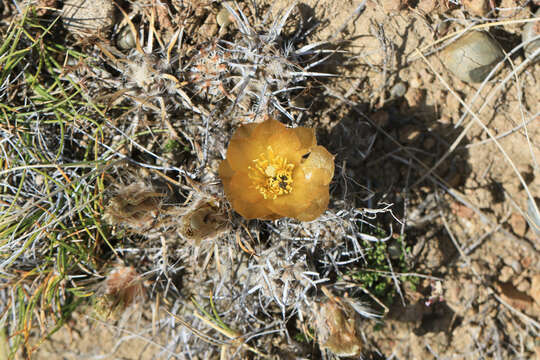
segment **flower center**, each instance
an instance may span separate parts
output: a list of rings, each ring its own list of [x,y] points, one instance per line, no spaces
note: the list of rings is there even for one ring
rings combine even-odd
[[[276,199],[278,195],[289,194],[292,190],[292,172],[294,168],[294,164],[288,163],[286,158],[278,155],[275,155],[271,146],[269,146],[266,151],[253,161],[254,165],[248,167],[248,175],[256,189],[263,195],[264,199]]]

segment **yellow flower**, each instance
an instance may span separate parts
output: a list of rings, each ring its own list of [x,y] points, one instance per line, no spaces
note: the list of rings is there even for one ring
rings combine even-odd
[[[303,221],[311,221],[321,215],[327,207],[329,200],[329,185],[334,173],[334,158],[324,147],[316,145],[315,130],[303,127],[289,128],[277,121],[271,119],[261,123],[244,125],[238,129],[231,139],[227,152],[227,158],[220,164],[219,175],[223,183],[226,195],[233,207],[239,214],[248,219],[254,218],[272,220],[282,217],[291,217]]]

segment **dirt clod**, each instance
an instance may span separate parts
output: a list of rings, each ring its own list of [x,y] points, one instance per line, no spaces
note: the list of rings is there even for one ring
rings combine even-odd
[[[510,224],[514,233],[519,236],[525,236],[527,229],[527,223],[523,217],[519,214],[515,213],[510,216],[509,220],[509,224]]]
[[[489,6],[489,0],[463,0],[462,3],[466,10],[472,14],[478,16],[482,16],[482,17],[487,15],[490,9]]]

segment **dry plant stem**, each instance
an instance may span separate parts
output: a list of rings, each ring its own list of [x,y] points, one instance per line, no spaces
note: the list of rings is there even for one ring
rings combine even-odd
[[[540,113],[536,113],[530,117],[530,119],[523,123],[499,135],[495,138],[497,140],[499,140],[510,135],[523,128],[524,128],[535,120],[540,117]],[[463,148],[468,149],[494,141],[494,139],[490,139],[486,139],[484,140],[468,144],[463,146]],[[534,157],[533,159],[536,165],[536,160]],[[539,168],[537,164],[535,168]],[[532,147],[532,142],[531,145]]]
[[[188,323],[182,319],[178,316],[169,312],[170,311],[165,310],[169,315],[173,317],[179,322],[203,340],[213,345],[220,346],[226,346],[233,345],[238,343],[241,337],[235,332],[231,330],[222,328],[206,318],[207,317],[202,316],[198,311],[194,310],[193,315],[200,320],[205,324],[213,329],[226,336],[233,341],[231,342],[225,342],[211,338],[211,337],[194,328]],[[265,354],[242,342],[238,344],[256,354],[264,358],[268,358],[268,355]]]
[[[515,66],[511,58],[511,56],[524,47],[525,43],[522,43],[517,46],[510,52],[505,54],[505,58],[494,68],[482,83],[470,101],[471,106],[472,106],[488,82],[488,81],[502,64],[506,61],[510,63],[513,70],[501,83],[493,94],[497,93],[500,87],[507,82],[510,76],[514,76],[516,84],[518,102],[521,104],[522,99],[522,95],[520,90],[518,72],[530,63],[530,59],[526,59],[525,63],[519,66],[519,70]],[[538,169],[538,165],[532,149],[532,145],[529,136],[525,120],[525,117],[522,106],[519,106],[520,113],[523,124],[515,129],[523,127],[534,165],[534,169]],[[468,115],[469,113],[466,110],[454,126],[456,128],[461,125],[461,124]],[[492,96],[491,94],[482,105],[477,113],[480,113],[485,106],[490,102]],[[490,138],[484,142],[486,142],[494,140]],[[502,135],[496,137],[496,139],[502,138]],[[529,122],[532,121],[533,117]],[[508,132],[512,133],[513,131]]]
[[[490,288],[492,292],[492,294],[499,302],[510,310],[524,320],[529,324],[533,325],[537,330],[536,335],[540,329],[540,323],[518,310],[513,307],[496,294],[494,290]]]
[[[471,254],[474,250],[484,242],[484,240],[493,234],[499,231],[502,227],[508,220],[510,217],[513,211],[509,211],[505,216],[501,222],[495,226],[492,226],[490,230],[486,232],[463,251],[467,255]]]
[[[534,199],[525,181],[513,162],[504,149],[496,139],[488,128],[470,108],[467,103],[464,102],[446,82],[438,72],[437,73],[431,64],[420,51],[417,50],[420,56],[427,64],[431,70],[447,89],[461,104],[472,116],[476,122],[488,135],[495,143],[499,150],[503,155],[505,159],[509,164],[518,178],[530,199]],[[425,178],[427,174],[425,174],[412,186],[415,186],[421,182]],[[444,157],[436,163],[433,168],[428,173],[438,166],[445,157]],[[538,209],[534,200],[531,200],[536,211],[538,212]],[[532,225],[535,222],[529,221]],[[527,60],[522,64],[527,64]],[[466,128],[470,128],[471,123]],[[454,143],[453,146],[455,148]]]
[[[389,308],[378,298],[374,295],[368,290],[363,287],[359,284],[352,282],[348,281],[344,281],[343,284],[346,285],[350,285],[350,287],[358,287],[365,293],[370,297],[380,306],[384,309],[384,312],[382,316],[379,317],[384,317],[389,312]],[[392,273],[388,273],[389,276]]]
[[[264,354],[243,342],[239,342],[242,337],[244,337],[231,330],[222,328],[195,311],[194,316],[201,320],[207,325],[231,339],[233,341],[232,344],[240,343],[241,346],[254,353],[264,358],[268,358],[268,355]]]
[[[458,242],[450,228],[445,215],[442,211],[439,211],[440,218],[442,219],[443,223],[443,224],[455,247],[458,251],[460,253],[460,257],[465,261],[471,270],[472,272],[477,278],[481,279],[483,278],[479,275],[474,267],[471,267],[471,263],[470,259],[467,255],[463,250],[461,246]]]
[[[134,36],[136,44],[136,48],[139,53],[144,55],[145,54],[143,49],[142,48],[141,43],[139,39],[138,33],[135,26],[127,14],[122,7],[115,3],[116,7],[117,7],[124,17],[125,21],[127,21],[129,25],[131,31]]]
[[[212,345],[219,346],[223,345],[227,345],[227,343],[213,338],[207,335],[196,329],[187,322],[177,315],[169,312],[170,311],[165,310],[166,313],[171,316],[182,325],[185,327],[202,340]]]
[[[367,0],[362,0],[355,10],[349,16],[344,22],[336,31],[333,35],[328,38],[328,41],[332,41],[336,39],[339,35],[342,31],[343,32],[353,18],[359,17],[365,9]]]

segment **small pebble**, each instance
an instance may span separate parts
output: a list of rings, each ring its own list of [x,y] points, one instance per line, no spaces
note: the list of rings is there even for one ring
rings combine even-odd
[[[394,98],[398,98],[404,96],[407,90],[407,87],[405,83],[401,82],[400,82],[396,84],[395,84],[390,91],[391,97]]]
[[[516,287],[517,290],[524,293],[528,292],[531,286],[531,284],[528,279],[524,279],[518,283]]]
[[[410,87],[407,91],[405,95],[405,98],[410,108],[415,108],[419,107],[422,103],[424,99],[424,94],[423,90],[416,88]]]
[[[525,54],[527,58],[532,58],[533,54],[540,48],[540,38],[537,38],[540,34],[540,20],[538,21],[528,23],[524,26],[522,34],[522,42],[527,43],[524,47]],[[540,53],[530,61],[536,62],[540,60]],[[539,19],[540,15],[540,7],[533,16]],[[538,39],[531,41],[534,38]]]
[[[426,14],[429,14],[435,10],[438,4],[438,0],[420,0],[418,3],[417,8],[420,12],[421,11]]]
[[[511,256],[507,256],[503,258],[503,263],[504,261],[505,265],[510,266],[516,274],[520,274],[522,271],[522,267],[520,262],[515,258]]]
[[[219,25],[220,29],[220,30],[225,28],[230,24],[234,22],[234,17],[226,8],[222,8],[218,13],[216,17],[217,24]]]
[[[417,128],[411,125],[406,125],[400,129],[400,132],[399,137],[401,141],[405,143],[410,144],[416,141],[420,137],[421,133]]]
[[[503,283],[508,282],[514,274],[514,272],[511,267],[507,266],[504,266],[501,270],[499,275],[498,280]]]
[[[527,228],[527,224],[525,220],[520,214],[516,213],[515,213],[510,216],[509,221],[508,221],[512,228],[512,231],[518,236],[522,237],[525,235]]]
[[[448,125],[452,124],[452,119],[447,115],[442,115],[439,119],[438,121],[439,123],[444,125]]]
[[[381,0],[382,8],[383,6],[384,11],[389,12],[396,12],[404,8],[406,0]]]
[[[135,48],[136,44],[135,38],[131,29],[129,26],[124,26],[118,33],[116,39],[116,43],[117,47],[121,50],[127,50]]]
[[[471,31],[446,47],[441,53],[441,59],[445,66],[457,77],[463,81],[473,83],[482,82],[496,65],[500,61],[505,57],[498,43],[485,32],[477,31]]]

